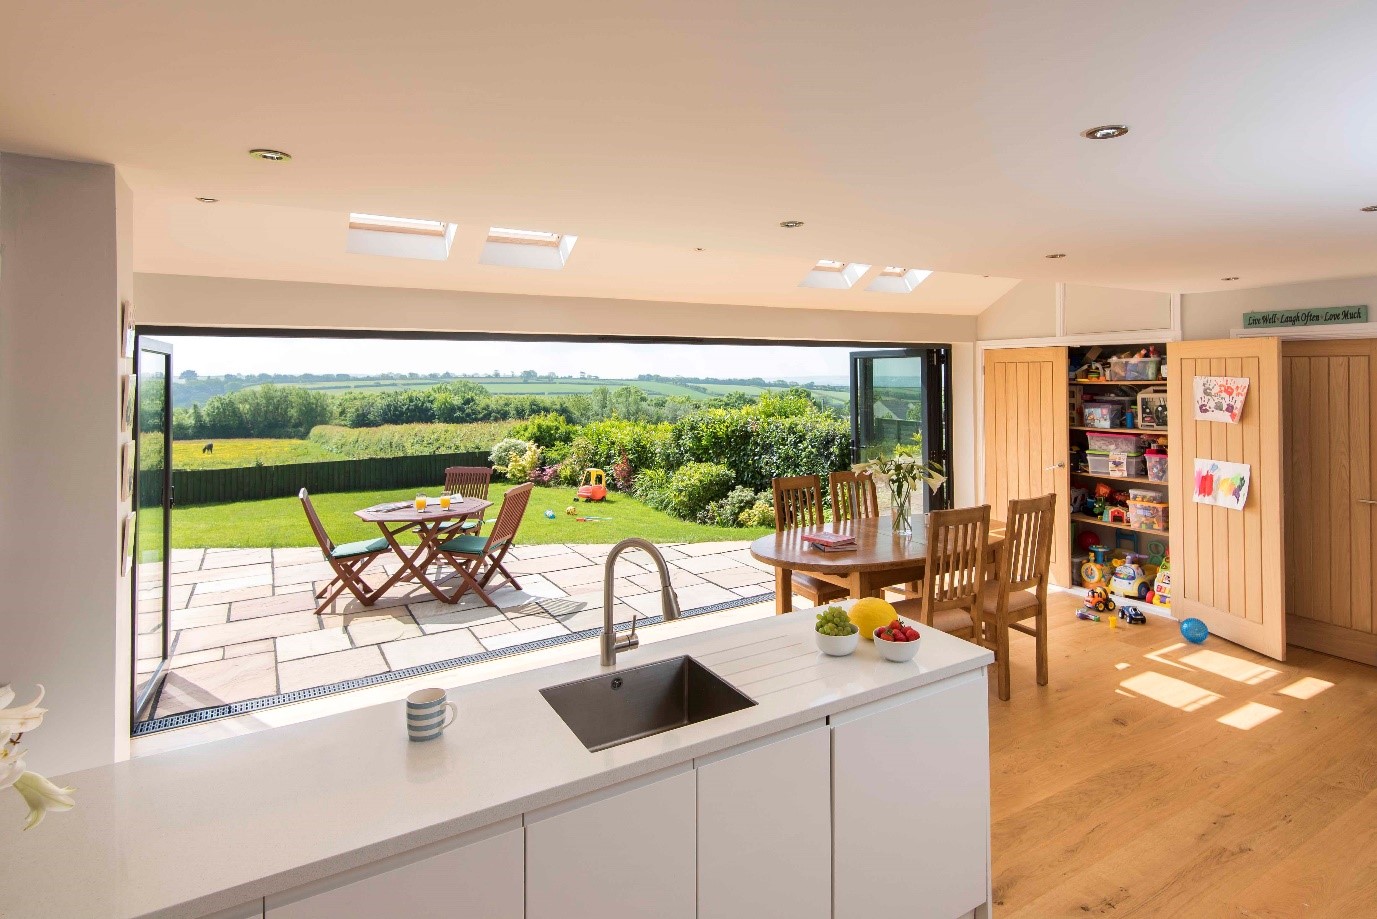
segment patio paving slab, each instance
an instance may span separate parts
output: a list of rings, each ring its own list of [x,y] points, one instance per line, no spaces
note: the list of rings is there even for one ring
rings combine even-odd
[[[387,643],[378,646],[392,669],[397,670],[480,653],[485,649],[478,639],[467,629],[463,629]]]
[[[305,590],[234,602],[229,605],[229,619],[234,620],[242,620],[285,613],[305,611],[314,612],[318,602],[314,596],[314,591]]]
[[[279,663],[306,657],[350,649],[352,647],[349,636],[343,629],[333,629],[304,632],[275,638],[275,651]]]
[[[231,605],[222,603],[184,609],[172,609],[170,617],[172,631],[225,623],[228,619]]]
[[[538,628],[524,630],[481,637],[480,640],[488,650],[500,650],[533,641],[537,641],[548,638],[568,635],[570,630],[558,622],[551,622]]]
[[[385,672],[389,667],[377,647],[370,646],[278,663],[279,692],[289,692]]]
[[[415,637],[422,635],[420,627],[412,618],[405,607],[393,611],[395,615],[383,614],[368,614],[346,617],[346,631],[356,646],[360,646]]]
[[[178,634],[177,652],[181,653],[266,638],[275,638],[320,629],[320,619],[313,614],[301,612],[181,630]]]
[[[277,666],[273,653],[264,653],[199,664],[171,670],[166,679],[157,707],[158,716],[174,714],[195,709],[226,704],[277,693]]]
[[[496,607],[480,606],[461,608],[435,601],[425,604],[413,604],[407,608],[424,633],[432,634],[462,629],[504,618],[502,611]]]
[[[202,570],[208,570],[254,564],[269,564],[273,562],[273,553],[271,549],[212,549],[206,551],[204,558],[200,566]]]

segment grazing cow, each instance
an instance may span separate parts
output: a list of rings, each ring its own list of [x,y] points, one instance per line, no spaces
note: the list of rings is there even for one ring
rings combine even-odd
[[[208,442],[203,446],[202,450],[202,454],[213,453],[214,449],[214,445],[213,442]]]

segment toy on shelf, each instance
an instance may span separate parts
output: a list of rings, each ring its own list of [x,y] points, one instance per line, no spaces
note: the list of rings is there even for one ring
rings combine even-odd
[[[1159,567],[1152,588],[1147,597],[1147,601],[1155,605],[1170,608],[1171,604],[1171,580],[1170,561],[1169,556],[1164,557]]]
[[[1128,512],[1126,508],[1117,506],[1106,506],[1102,513],[1102,519],[1105,523],[1116,524],[1128,524]]]
[[[1109,589],[1115,594],[1137,600],[1145,600],[1151,589],[1151,582],[1155,572],[1144,565],[1145,556],[1135,553],[1127,556],[1124,562],[1114,568],[1109,584]]]
[[[605,473],[602,469],[588,468],[585,472],[580,486],[574,500],[595,501],[603,501],[607,495],[607,489],[605,483]]]
[[[1084,602],[1085,609],[1092,609],[1098,612],[1112,612],[1117,608],[1115,602],[1104,587],[1092,587],[1087,590]],[[1093,621],[1099,621],[1097,616]]]
[[[1168,425],[1168,407],[1166,390],[1159,387],[1150,387],[1142,390],[1137,397],[1138,427],[1144,429],[1165,429]]]
[[[1081,565],[1080,573],[1082,585],[1088,588],[1103,588],[1107,586],[1111,570],[1106,563],[1106,557],[1109,550],[1107,546],[1095,545],[1087,548],[1092,557]]]
[[[1076,380],[1080,382],[1101,382],[1105,380],[1105,368],[1099,361],[1090,361],[1079,369],[1076,376]]]

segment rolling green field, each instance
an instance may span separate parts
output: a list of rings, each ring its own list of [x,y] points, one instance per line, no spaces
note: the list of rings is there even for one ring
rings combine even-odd
[[[246,438],[179,441],[173,443],[173,469],[212,469],[253,466],[257,464],[270,465],[342,460],[348,458],[330,452],[307,440]],[[202,453],[204,445],[209,442],[214,443],[214,452]]]
[[[697,542],[753,539],[772,530],[765,528],[721,528],[698,525],[650,508],[628,495],[612,493],[605,502],[575,505],[578,514],[611,517],[608,521],[580,522],[563,512],[573,503],[574,488],[535,488],[517,538],[518,544],[589,543],[613,543],[628,536],[639,536],[657,543]],[[283,498],[174,508],[172,527],[174,548],[266,547],[283,548],[315,545],[298,498]],[[356,519],[353,511],[383,502],[413,499],[418,492],[417,488],[372,492],[313,495],[314,505],[332,539],[338,544],[379,536],[377,525]],[[504,493],[514,486],[503,482],[490,487],[489,498],[495,503],[484,516],[495,519]],[[547,508],[556,514],[553,520],[543,516]],[[423,492],[437,497],[438,488]]]
[[[587,395],[599,388],[615,389],[625,386],[634,386],[653,396],[684,396],[695,399],[703,399],[735,392],[756,396],[765,391],[778,391],[789,387],[723,383],[692,384],[624,379],[538,379],[528,380],[511,377],[471,377],[464,380],[482,386],[494,395]],[[361,379],[354,380],[293,383],[288,385],[335,394],[353,391],[378,392],[424,389],[449,381],[433,378],[411,380]],[[848,400],[847,393],[809,388],[811,392],[827,403],[845,406]]]

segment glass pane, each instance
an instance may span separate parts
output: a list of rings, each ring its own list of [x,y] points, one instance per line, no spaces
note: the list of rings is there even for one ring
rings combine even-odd
[[[944,418],[928,418],[931,387],[937,387],[937,395],[944,397],[940,375],[932,372],[931,354],[926,349],[909,352],[853,352],[855,454],[858,460],[891,455],[898,446],[917,447],[924,461],[935,460],[946,466],[946,452],[943,443]],[[914,493],[915,512],[945,505],[945,491],[940,489],[936,496],[926,487]],[[880,503],[887,506],[888,494],[881,488]]]
[[[135,540],[135,587],[137,599],[134,648],[134,697],[137,703],[147,691],[149,681],[155,678],[165,653],[167,621],[165,547],[166,519],[166,420],[165,407],[170,359],[168,355],[143,349],[139,355],[137,390],[138,471]]]

